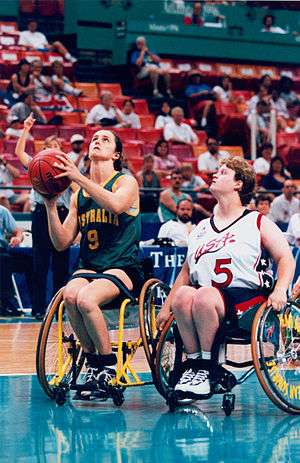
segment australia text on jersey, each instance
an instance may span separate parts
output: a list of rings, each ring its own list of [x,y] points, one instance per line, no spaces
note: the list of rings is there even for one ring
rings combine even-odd
[[[78,217],[81,228],[91,223],[103,223],[112,224],[116,226],[119,226],[119,220],[118,216],[105,209],[101,208],[96,208],[98,209],[91,209],[83,213],[81,213]]]
[[[196,250],[195,255],[195,263],[199,262],[200,257],[206,254],[210,253],[214,253],[218,251],[226,246],[231,243],[235,243],[236,242],[235,235],[229,232],[226,233],[226,234],[219,238],[215,238],[203,244]]]

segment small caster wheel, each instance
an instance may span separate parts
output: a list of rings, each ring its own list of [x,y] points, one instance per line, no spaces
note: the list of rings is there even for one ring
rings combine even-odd
[[[226,393],[223,397],[222,408],[224,411],[226,416],[230,416],[232,411],[234,410],[235,402],[235,396],[234,394]]]
[[[62,389],[60,390],[58,389],[55,395],[55,400],[57,405],[61,406],[65,404],[66,400],[66,392]]]
[[[114,405],[119,407],[123,404],[124,400],[124,396],[122,391],[118,389],[114,388],[116,390],[112,391],[112,398]]]

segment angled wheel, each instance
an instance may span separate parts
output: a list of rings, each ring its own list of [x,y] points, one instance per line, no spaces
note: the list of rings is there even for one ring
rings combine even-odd
[[[61,385],[65,389],[67,389],[72,380],[72,361],[73,363],[72,351],[74,351],[76,358],[76,377],[78,376],[85,361],[74,331],[68,319],[67,314],[63,307],[62,288],[54,297],[49,305],[48,310],[40,329],[37,346],[36,357],[36,368],[38,379],[45,393],[52,399],[56,399],[57,393]]]
[[[185,359],[185,355],[183,351],[183,345],[175,319],[172,314],[162,331],[157,344],[155,366],[155,385],[159,393],[166,399],[170,393],[170,389],[173,389],[179,378],[180,372],[180,366]]]
[[[266,393],[273,403],[286,412],[294,414],[300,414],[300,307],[295,301],[290,300],[279,314],[270,307],[266,307],[266,303],[258,309],[252,327],[251,342],[251,347],[254,365],[260,383]]]
[[[149,279],[144,285],[141,291],[139,301],[139,320],[140,332],[143,343],[145,353],[149,366],[153,371],[155,356],[157,339],[156,318],[157,315],[164,303],[169,293],[170,289],[167,285],[156,279]]]

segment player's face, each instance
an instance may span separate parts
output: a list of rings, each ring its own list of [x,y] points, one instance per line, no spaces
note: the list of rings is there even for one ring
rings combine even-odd
[[[92,160],[101,160],[105,161],[110,159],[114,160],[118,158],[118,154],[115,151],[116,147],[115,138],[113,133],[107,130],[101,130],[96,132],[93,137],[89,147],[89,158]]]
[[[214,176],[211,184],[210,189],[213,193],[219,193],[217,194],[228,193],[238,191],[241,181],[236,181],[234,177],[235,177],[235,171],[229,168],[225,165],[222,165]]]
[[[61,150],[61,147],[57,140],[52,140],[48,142],[47,147],[48,148],[54,149]]]

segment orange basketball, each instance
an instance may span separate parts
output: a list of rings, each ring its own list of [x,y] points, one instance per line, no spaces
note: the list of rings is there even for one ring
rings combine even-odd
[[[55,176],[63,172],[63,171],[53,165],[56,162],[60,162],[55,155],[65,155],[60,151],[52,148],[43,150],[34,157],[29,166],[29,174],[34,190],[43,195],[56,195],[61,193],[70,186],[71,181],[67,177],[59,178],[55,178]]]

